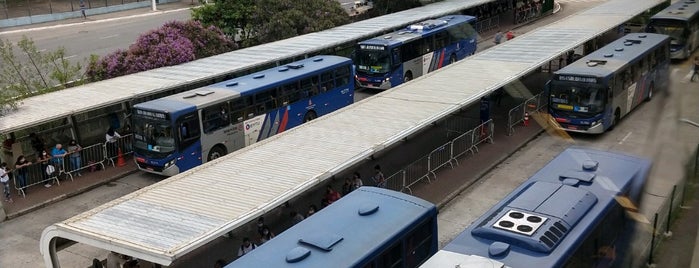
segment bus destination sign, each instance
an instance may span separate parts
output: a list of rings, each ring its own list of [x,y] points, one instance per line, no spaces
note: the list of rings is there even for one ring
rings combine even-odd
[[[372,45],[360,44],[360,49],[365,50],[385,50],[385,47],[380,45]]]
[[[167,119],[167,115],[166,113],[150,111],[142,110],[135,110],[135,113],[140,116],[155,119]]]
[[[570,75],[559,75],[558,78],[559,81],[581,82],[586,83],[597,83],[597,78],[593,77],[585,77]]]

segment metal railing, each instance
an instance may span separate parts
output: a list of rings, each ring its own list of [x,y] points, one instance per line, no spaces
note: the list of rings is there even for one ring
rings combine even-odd
[[[494,122],[490,119],[474,128],[469,130],[444,144],[439,146],[426,155],[423,156],[387,178],[387,188],[394,190],[403,192],[407,190],[412,194],[412,186],[426,178],[429,184],[432,181],[430,177],[437,178],[435,171],[446,166],[454,167],[454,163],[459,164],[458,158],[469,152],[473,154],[478,151],[477,146],[486,141],[493,143]]]
[[[500,19],[499,21],[500,16],[498,15],[479,21],[475,24],[475,30],[480,34],[493,30],[497,29],[499,26]]]
[[[104,161],[109,161],[115,167],[115,161],[118,157],[133,153],[132,148],[132,135],[124,135],[112,144],[104,143],[99,143],[82,148],[76,152],[71,152],[60,158],[52,158],[48,160],[31,164],[18,169],[14,168],[12,172],[14,187],[23,197],[26,197],[27,189],[32,186],[43,184],[47,185],[54,181],[56,185],[60,185],[59,178],[63,175],[73,180],[74,176],[81,176],[84,170],[94,171],[105,168]],[[48,165],[53,167],[54,172],[49,172]]]
[[[514,127],[519,124],[524,122],[525,113],[530,113],[530,117],[534,112],[538,112],[542,109],[546,107],[546,99],[543,93],[540,93],[526,100],[522,103],[514,107],[508,112],[507,135],[510,136],[514,133]]]
[[[111,163],[112,166],[116,166],[115,161],[120,155],[127,155],[133,153],[133,137],[132,133],[127,135],[123,135],[114,142],[105,142],[103,145],[104,155],[107,162]]]

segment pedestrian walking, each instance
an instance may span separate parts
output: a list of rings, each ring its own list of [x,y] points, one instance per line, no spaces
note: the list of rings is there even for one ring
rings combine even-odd
[[[501,30],[498,30],[494,37],[494,43],[497,45],[501,43],[503,36],[503,34]]]
[[[86,12],[86,4],[84,0],[80,0],[79,4],[80,6],[81,13],[83,17],[83,19],[87,19]]]
[[[693,65],[693,70],[692,75],[690,81],[693,82],[696,80],[699,80],[699,56],[697,56],[694,58]]]
[[[383,173],[382,174],[381,167],[378,165],[377,164],[374,168],[374,176],[372,177],[377,187],[384,188],[386,188],[387,184],[386,180]]]
[[[249,238],[245,237],[244,239],[243,237],[243,242],[240,247],[238,251],[238,257],[240,257],[250,252],[256,248],[257,246],[256,244],[252,243],[251,242]]]
[[[3,186],[3,191],[5,199],[5,202],[12,203],[13,201],[10,195],[9,173],[9,172],[7,168],[7,163],[3,162],[0,166],[0,182]]]
[[[117,132],[115,131],[113,127],[109,127],[105,135],[105,138],[107,146],[108,157],[111,158],[115,157],[118,151],[118,146],[117,142],[120,137],[121,139],[121,135]]]
[[[511,31],[513,30],[509,30],[506,34],[506,38],[508,41],[514,38],[515,36],[513,32]]]

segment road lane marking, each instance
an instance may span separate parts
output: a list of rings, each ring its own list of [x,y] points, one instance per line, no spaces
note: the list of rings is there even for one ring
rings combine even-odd
[[[77,55],[75,54],[73,55],[72,55],[64,57],[64,59],[73,58],[73,57],[77,57]]]
[[[621,141],[620,140],[618,144],[621,144],[626,141],[626,140],[632,133],[633,132],[628,132]]]
[[[120,35],[118,34],[112,34],[114,35],[105,36],[98,38],[101,39],[106,39],[116,37]]]

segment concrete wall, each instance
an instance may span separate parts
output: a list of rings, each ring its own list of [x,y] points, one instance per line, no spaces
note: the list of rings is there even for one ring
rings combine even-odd
[[[45,14],[21,17],[0,20],[0,28],[27,25],[69,19],[82,17],[80,10],[75,11],[61,13]],[[115,12],[133,9],[148,7],[151,5],[151,1],[138,2],[97,8],[86,9],[87,16],[110,13]],[[159,4],[175,2],[179,2],[179,0],[158,0]]]

